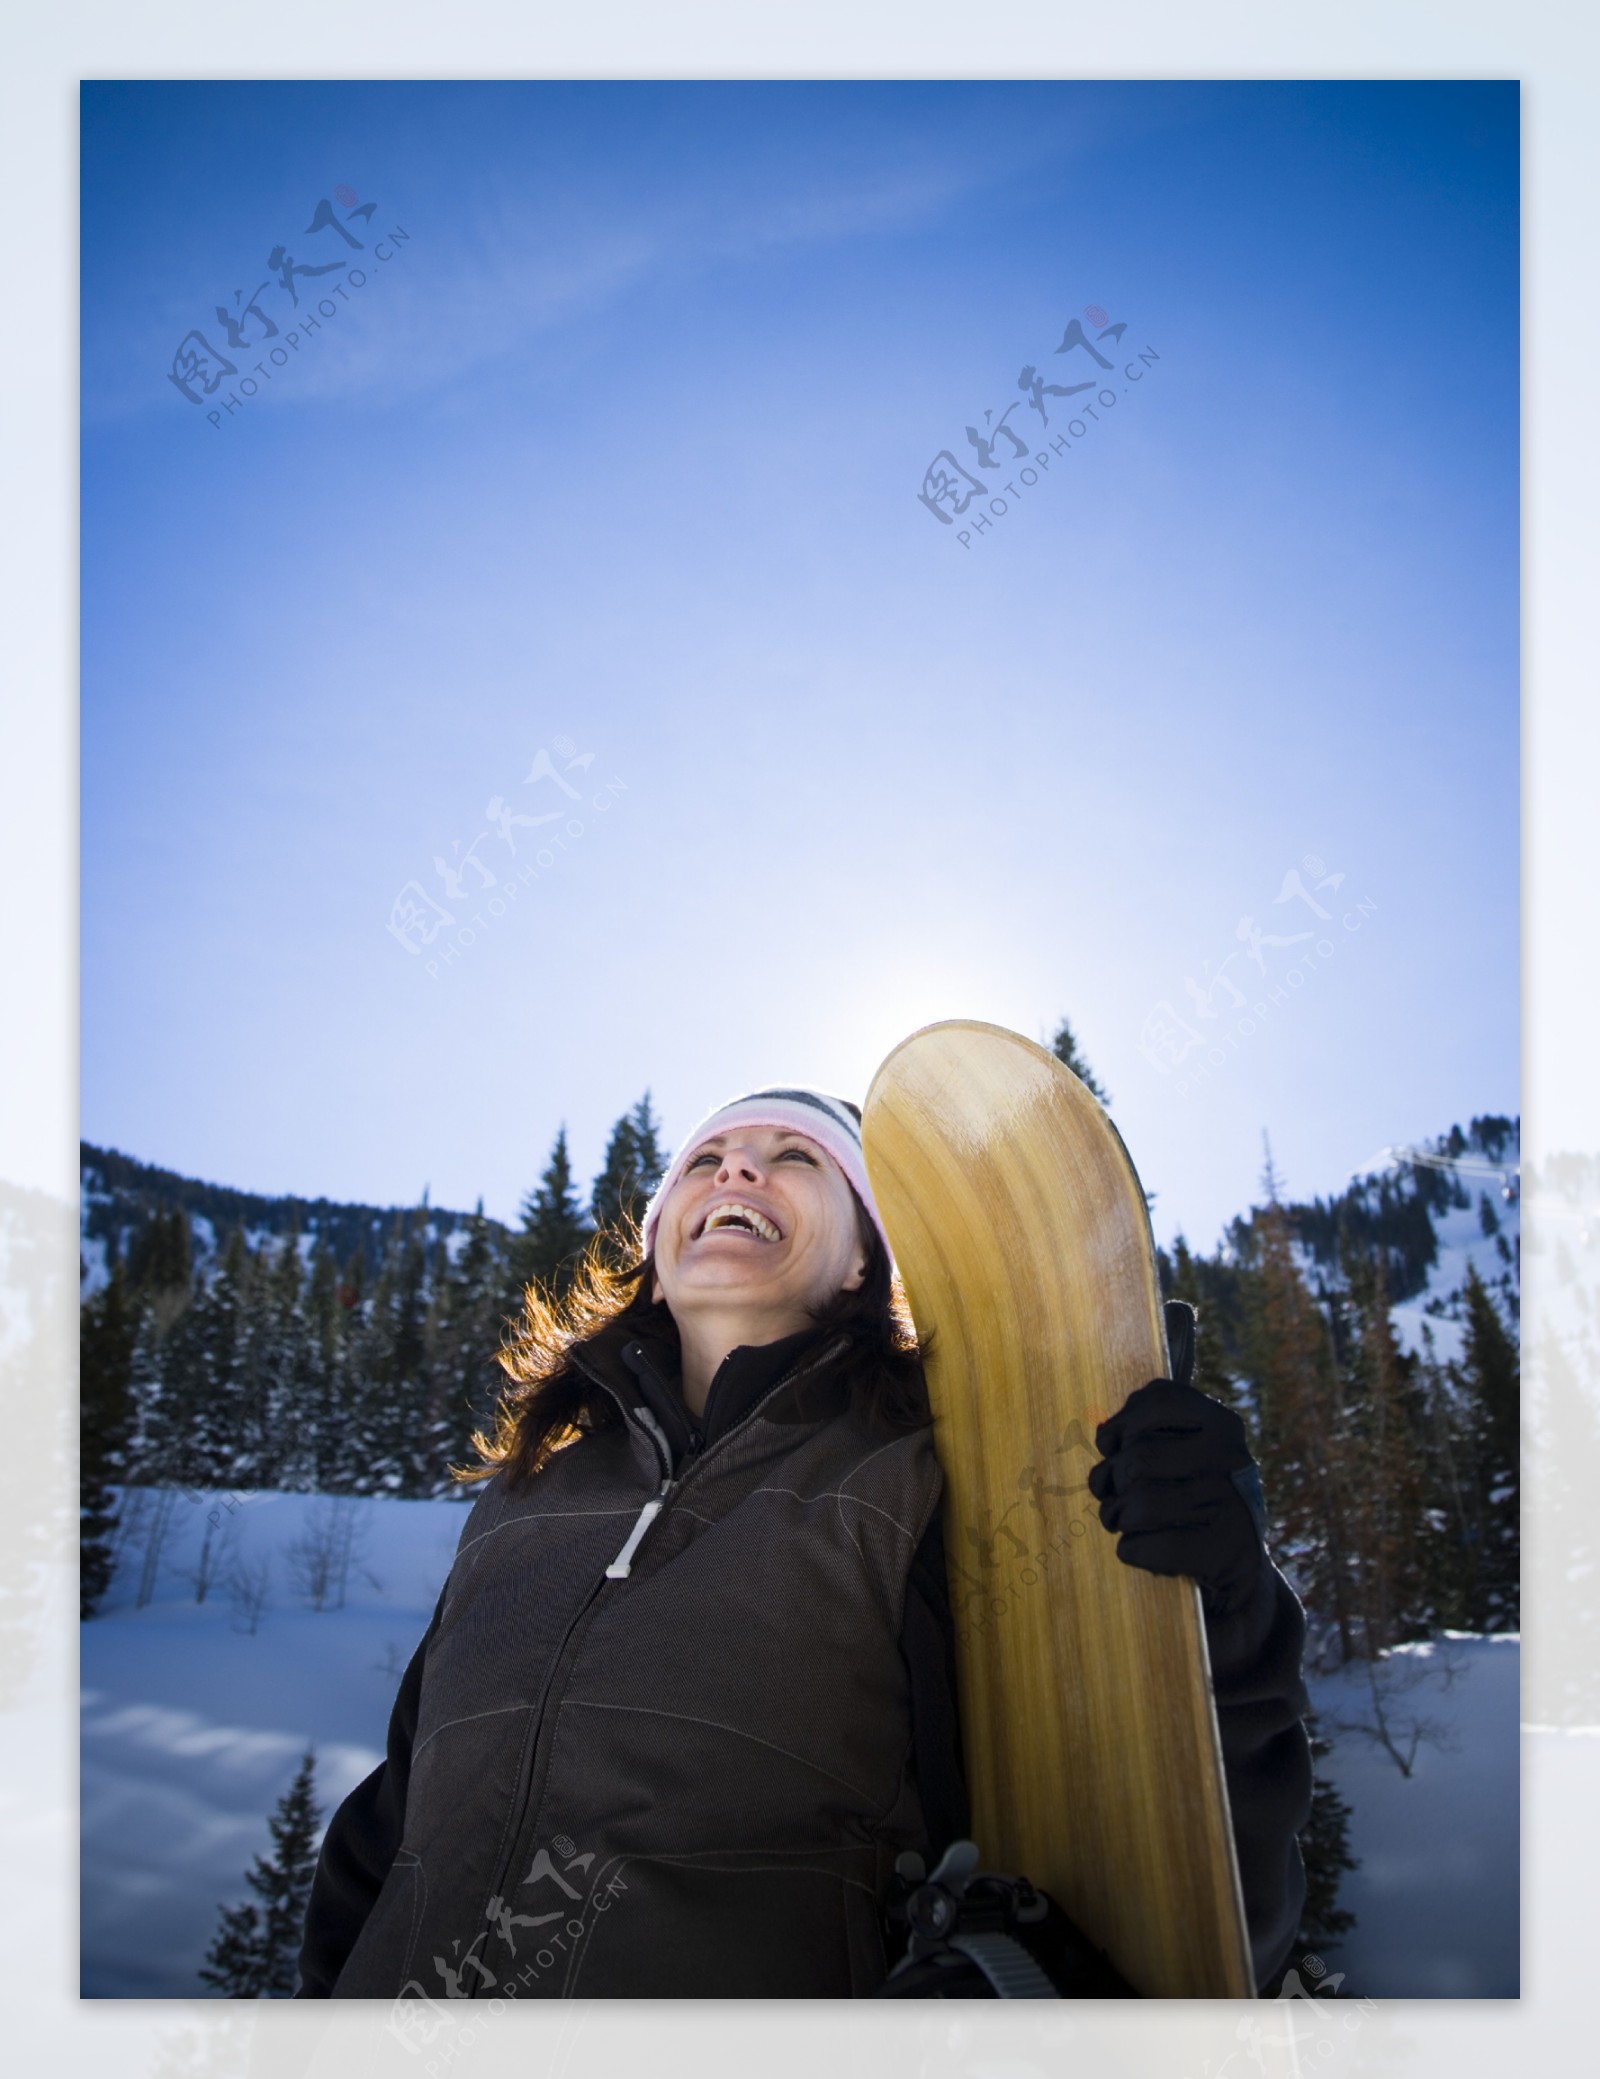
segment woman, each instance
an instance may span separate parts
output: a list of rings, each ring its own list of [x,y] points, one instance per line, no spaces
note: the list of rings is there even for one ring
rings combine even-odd
[[[639,1262],[625,1272],[592,1261],[560,1317],[531,1292],[520,1337],[501,1359],[512,1379],[451,1572],[394,1707],[386,1762],[340,1805],[323,1842],[300,1961],[302,1997],[847,1996],[877,1992],[897,1957],[885,1912],[906,1850],[930,1863],[968,1828],[953,1697],[953,1644],[938,1516],[941,1482],[915,1343],[863,1162],[858,1108],[817,1091],[763,1090],[713,1112],[687,1140],[646,1211]],[[1257,1974],[1283,1961],[1304,1892],[1294,1834],[1310,1804],[1298,1604],[1266,1557],[1240,1481],[1238,1419],[1188,1386],[1155,1381],[1107,1428],[1092,1484],[1124,1559],[1201,1579]]]

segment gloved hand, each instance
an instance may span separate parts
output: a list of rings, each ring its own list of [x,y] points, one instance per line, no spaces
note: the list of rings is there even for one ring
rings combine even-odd
[[[1103,1458],[1088,1473],[1088,1488],[1099,1502],[1101,1524],[1118,1535],[1117,1558],[1159,1574],[1189,1576],[1198,1582],[1207,1619],[1221,1620],[1250,1605],[1265,1561],[1265,1514],[1258,1469],[1248,1450],[1243,1422],[1235,1412],[1192,1386],[1195,1311],[1183,1302],[1168,1302],[1165,1313],[1174,1378],[1153,1380],[1130,1395],[1124,1406],[1097,1429],[1095,1442]]]

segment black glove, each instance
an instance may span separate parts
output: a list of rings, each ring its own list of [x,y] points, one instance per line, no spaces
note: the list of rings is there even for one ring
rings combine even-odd
[[[1189,1576],[1199,1583],[1205,1617],[1222,1620],[1250,1605],[1265,1561],[1265,1515],[1258,1470],[1248,1448],[1243,1424],[1237,1413],[1192,1386],[1195,1311],[1183,1302],[1168,1302],[1165,1311],[1174,1378],[1152,1381],[1131,1394],[1122,1408],[1098,1427],[1095,1442],[1103,1458],[1089,1471],[1087,1487],[1099,1502],[1101,1524],[1118,1535],[1117,1558],[1159,1574]]]

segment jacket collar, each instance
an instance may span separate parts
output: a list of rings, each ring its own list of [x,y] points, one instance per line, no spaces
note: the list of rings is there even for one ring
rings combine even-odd
[[[605,1336],[574,1349],[570,1354],[584,1372],[609,1388],[623,1405],[647,1408],[669,1441],[675,1477],[684,1459],[710,1447],[740,1422],[790,1372],[827,1353],[826,1331],[813,1326],[767,1344],[738,1346],[725,1357],[711,1383],[702,1419],[696,1424],[682,1398],[680,1353],[675,1333],[646,1327],[621,1343]]]

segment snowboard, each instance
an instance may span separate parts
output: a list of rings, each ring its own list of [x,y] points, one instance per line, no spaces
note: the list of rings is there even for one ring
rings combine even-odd
[[[944,1529],[958,1668],[958,1704],[974,1839],[985,1867],[1025,1877],[1051,1895],[1142,1996],[1252,1998],[1255,1994],[1197,1586],[1121,1563],[1087,1487],[1097,1425],[1146,1381],[1171,1375],[1150,1223],[1138,1175],[1116,1128],[1084,1083],[1039,1045],[994,1024],[958,1019],[920,1029],[893,1050],[874,1076],[862,1114],[866,1165],[924,1352],[937,1451],[945,1478]]]

